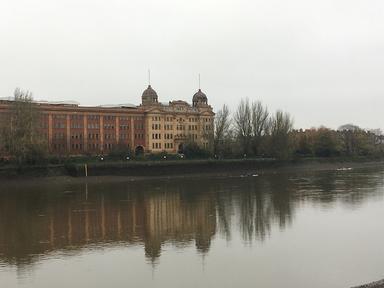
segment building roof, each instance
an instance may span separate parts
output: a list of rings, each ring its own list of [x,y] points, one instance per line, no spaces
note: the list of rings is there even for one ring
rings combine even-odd
[[[136,105],[128,103],[124,103],[126,104],[105,104],[97,106],[97,107],[106,108],[136,108]]]
[[[147,89],[144,90],[142,96],[156,96],[157,98],[157,94],[156,91],[150,86],[152,85],[148,85]]]
[[[193,97],[192,101],[194,106],[196,106],[198,104],[207,104],[207,98],[206,94],[204,94],[201,90],[200,88],[197,92],[193,95]]]

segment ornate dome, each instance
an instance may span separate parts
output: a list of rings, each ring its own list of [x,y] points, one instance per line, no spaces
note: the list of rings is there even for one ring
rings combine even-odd
[[[207,100],[207,96],[199,89],[193,96],[192,102],[194,107],[198,105],[198,104],[202,104],[206,105],[208,104]]]
[[[142,104],[144,105],[149,104],[158,103],[158,96],[156,92],[151,86],[152,85],[148,85],[148,87],[142,94]]]

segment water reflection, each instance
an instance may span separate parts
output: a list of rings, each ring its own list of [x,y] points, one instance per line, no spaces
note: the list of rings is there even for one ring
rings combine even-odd
[[[195,245],[198,252],[204,254],[208,252],[215,236],[221,236],[230,241],[234,233],[240,233],[243,240],[249,243],[263,241],[271,233],[273,226],[283,230],[294,224],[295,210],[304,203],[312,203],[327,206],[339,203],[355,208],[368,198],[382,195],[383,177],[382,171],[332,171],[300,175],[287,174],[275,175],[262,175],[258,177],[237,177],[221,179],[194,178],[173,180],[160,180],[112,183],[90,183],[70,184],[62,183],[2,184],[0,196],[0,262],[19,266],[33,264],[43,256],[55,251],[70,255],[82,249],[91,249],[112,245],[142,245],[149,262],[157,263],[161,255],[162,247],[167,243],[180,247]]]

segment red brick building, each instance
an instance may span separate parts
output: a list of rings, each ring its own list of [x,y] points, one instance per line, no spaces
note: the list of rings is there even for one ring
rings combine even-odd
[[[172,153],[178,152],[185,142],[191,139],[203,146],[207,147],[207,141],[203,139],[207,133],[213,133],[213,115],[212,108],[208,105],[206,96],[201,92],[195,93],[192,106],[184,101],[174,101],[164,104],[157,102],[157,93],[149,86],[142,94],[142,105],[136,106],[131,104],[87,107],[74,102],[36,102],[41,113],[41,135],[46,138],[50,153],[58,155],[107,154],[117,147],[129,148],[136,153],[166,151]],[[0,116],[5,114],[12,100],[0,100]],[[155,144],[153,140],[154,135],[158,136]],[[154,127],[153,118],[158,122]],[[200,94],[205,96],[199,101]]]

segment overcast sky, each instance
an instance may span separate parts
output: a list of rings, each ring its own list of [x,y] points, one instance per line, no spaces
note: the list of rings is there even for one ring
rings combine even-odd
[[[281,109],[288,111],[294,118],[296,127],[309,127],[323,125],[334,128],[349,122],[368,128],[384,128],[384,1],[380,0],[204,0],[102,0],[0,0],[0,97],[11,96],[16,86],[32,91],[35,99],[56,100],[74,100],[86,105],[129,103],[140,104],[142,91],[147,87],[147,70],[151,68],[151,83],[162,102],[178,99],[189,101],[198,88],[198,74],[201,73],[201,87],[215,111],[226,102],[233,110],[241,97],[260,100],[272,110]]]

